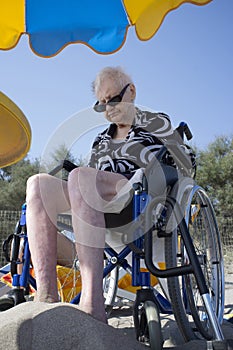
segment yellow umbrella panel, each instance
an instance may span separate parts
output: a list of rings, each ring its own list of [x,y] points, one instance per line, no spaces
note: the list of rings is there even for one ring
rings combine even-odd
[[[31,139],[31,129],[28,121],[22,111],[18,108],[14,102],[10,100],[7,96],[0,92],[0,168],[8,166],[13,164],[17,162],[23,158],[27,153],[30,147]]]

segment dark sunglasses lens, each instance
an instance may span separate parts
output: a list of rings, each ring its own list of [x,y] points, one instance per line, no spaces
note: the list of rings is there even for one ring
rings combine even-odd
[[[106,109],[106,105],[104,104],[99,104],[99,102],[98,102],[94,105],[93,109],[97,112],[104,112]]]
[[[106,106],[108,105],[112,107],[113,107],[122,101],[122,97],[121,95],[117,95],[115,96],[109,100],[106,104],[100,104],[99,101],[97,101],[93,108],[97,112],[104,112],[106,110]]]
[[[116,96],[109,100],[107,104],[114,107],[114,106],[122,101],[122,97],[119,95]]]

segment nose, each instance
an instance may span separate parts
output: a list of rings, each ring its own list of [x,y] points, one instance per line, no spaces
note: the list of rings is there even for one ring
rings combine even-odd
[[[110,111],[115,108],[115,105],[106,104],[106,111]]]

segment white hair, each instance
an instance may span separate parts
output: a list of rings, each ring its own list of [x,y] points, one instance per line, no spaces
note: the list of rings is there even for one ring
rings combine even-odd
[[[123,88],[127,83],[131,83],[133,84],[132,78],[126,73],[124,71],[121,67],[117,66],[119,67],[106,67],[101,70],[97,75],[95,79],[92,84],[92,89],[95,95],[99,88],[99,87],[101,84],[106,78],[111,79],[114,81],[119,88]]]

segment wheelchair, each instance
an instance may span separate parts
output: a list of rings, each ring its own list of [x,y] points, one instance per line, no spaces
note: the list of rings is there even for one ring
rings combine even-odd
[[[152,350],[160,350],[163,346],[163,337],[161,327],[160,313],[173,314],[185,341],[189,341],[197,338],[220,342],[224,340],[221,325],[223,319],[224,305],[224,268],[220,237],[214,211],[210,200],[204,189],[197,185],[191,175],[193,168],[189,158],[180,144],[177,140],[168,140],[161,149],[145,171],[142,181],[133,185],[133,201],[119,214],[106,214],[106,226],[112,237],[119,228],[119,215],[121,219],[121,226],[120,238],[122,245],[122,249],[116,249],[107,242],[104,255],[105,267],[103,273],[103,286],[105,298],[106,311],[109,313],[119,295],[133,296],[133,316],[137,340],[150,345]],[[30,288],[36,289],[36,282],[31,271],[31,263],[26,230],[26,204],[22,209],[22,215],[16,227],[15,233],[4,242],[4,250],[10,263],[10,267],[12,278],[12,289],[8,294],[0,299],[0,310],[3,311],[30,298]],[[78,257],[65,269],[60,276],[58,271],[59,292],[62,300],[78,304],[81,290],[81,279],[78,266]],[[192,135],[186,123],[181,123],[177,129],[177,133],[183,138],[191,139]],[[76,166],[65,160],[49,173],[53,175],[63,168],[69,172]],[[122,281],[128,277],[131,287],[130,292],[122,287]],[[161,248],[163,261],[157,258],[155,252],[157,243]],[[70,226],[66,224],[60,224],[61,232],[70,232]],[[167,163],[167,155],[175,162],[176,168]],[[19,260],[20,243],[23,239],[23,254]],[[11,241],[11,257],[7,255],[8,249]],[[156,178],[156,185],[153,189],[151,183]]]

